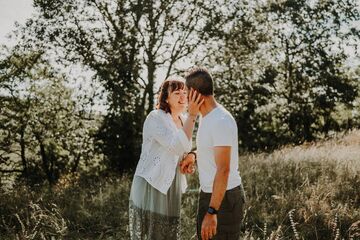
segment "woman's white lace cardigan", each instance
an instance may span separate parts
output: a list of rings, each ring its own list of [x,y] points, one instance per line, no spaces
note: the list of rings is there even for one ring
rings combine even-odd
[[[144,123],[143,130],[143,140],[140,158],[136,170],[135,175],[142,177],[155,188],[164,194],[166,194],[171,185],[176,173],[176,169],[179,163],[179,158],[185,153],[190,151],[192,146],[191,141],[187,137],[183,129],[178,129],[171,117],[170,113],[166,113],[162,110],[153,110],[147,117]],[[187,185],[185,176],[182,174],[181,184],[182,192],[185,192]]]

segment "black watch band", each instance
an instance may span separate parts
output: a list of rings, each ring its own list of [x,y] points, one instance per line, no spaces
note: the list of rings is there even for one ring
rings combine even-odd
[[[209,207],[207,211],[207,213],[211,214],[212,215],[218,214],[218,210],[214,209],[216,208],[210,207]]]

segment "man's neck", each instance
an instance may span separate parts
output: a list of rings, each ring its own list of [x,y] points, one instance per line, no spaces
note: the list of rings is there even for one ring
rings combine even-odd
[[[215,99],[214,96],[208,96],[204,97],[205,101],[204,102],[200,108],[200,112],[202,116],[203,117],[204,117],[214,109],[218,106],[218,104]]]

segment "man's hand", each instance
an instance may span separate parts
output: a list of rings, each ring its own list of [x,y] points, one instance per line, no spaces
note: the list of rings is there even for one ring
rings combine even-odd
[[[201,93],[200,93],[195,90],[191,88],[190,92],[188,96],[188,112],[190,116],[194,116],[196,117],[199,113],[201,105],[203,104],[205,100],[202,97]]]
[[[208,240],[212,238],[216,235],[217,223],[217,216],[216,214],[212,215],[208,213],[207,212],[203,220],[201,230],[201,234],[202,240]]]
[[[194,173],[195,169],[195,158],[194,154],[187,154],[184,158],[180,163],[180,172],[183,174],[190,174]]]

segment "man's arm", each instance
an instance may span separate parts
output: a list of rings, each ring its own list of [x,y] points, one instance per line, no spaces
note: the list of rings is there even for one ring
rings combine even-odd
[[[222,201],[226,191],[229,173],[230,171],[231,146],[216,146],[214,148],[215,160],[217,168],[217,171],[214,179],[213,188],[212,194],[209,207],[213,207],[215,210],[219,210]],[[216,233],[217,223],[217,214],[212,215],[207,212],[202,223],[202,229],[201,231],[202,239],[205,240],[211,239]]]

